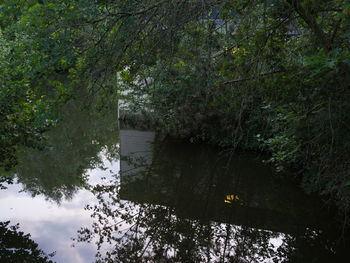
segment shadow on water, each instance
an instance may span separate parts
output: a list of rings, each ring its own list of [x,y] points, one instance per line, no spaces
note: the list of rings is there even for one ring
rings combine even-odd
[[[95,222],[91,227],[83,228],[79,231],[78,242],[89,242],[96,241],[98,245],[97,262],[344,262],[346,254],[346,245],[340,237],[330,216],[319,200],[305,194],[298,188],[288,183],[280,182],[273,178],[271,170],[249,156],[227,156],[208,146],[189,144],[169,139],[158,141],[153,132],[130,130],[120,130],[121,161],[120,176],[103,184],[99,184],[91,189],[98,200],[98,204],[85,207],[91,212]]]

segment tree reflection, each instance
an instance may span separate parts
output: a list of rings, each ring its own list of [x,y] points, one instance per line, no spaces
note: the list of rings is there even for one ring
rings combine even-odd
[[[271,258],[275,252],[269,240],[279,235],[269,231],[257,230],[216,222],[183,218],[176,215],[175,207],[147,204],[137,204],[121,200],[118,194],[118,187],[109,186],[96,186],[93,191],[99,198],[99,205],[86,207],[94,212],[92,216],[97,220],[91,229],[86,228],[81,229],[78,241],[92,241],[96,238],[99,248],[103,248],[104,244],[110,244],[114,247],[104,255],[97,253],[97,262],[224,262],[251,262],[255,255],[261,258]]]
[[[86,171],[102,165],[101,154],[102,150],[105,156],[111,160],[118,159],[117,111],[112,109],[108,111],[96,111],[94,106],[85,106],[81,99],[72,101],[67,104],[61,114],[62,121],[59,122],[57,126],[49,131],[45,135],[47,140],[43,149],[26,148],[22,148],[19,155],[19,164],[16,170],[18,181],[24,185],[26,191],[30,192],[33,196],[39,194],[43,194],[49,199],[59,202],[63,198],[71,199],[76,190],[86,185],[87,178]]]
[[[5,185],[11,184],[13,183],[13,179],[9,177],[2,177],[0,174],[0,190],[8,189],[7,188],[7,186]]]
[[[0,258],[1,262],[9,262],[18,263],[22,262],[33,263],[54,263],[50,259],[55,253],[48,254],[48,255],[38,248],[38,244],[37,244],[30,238],[30,234],[25,234],[19,230],[19,225],[10,226],[10,221],[0,222]]]
[[[91,227],[81,228],[76,242],[96,242],[98,246],[95,262],[332,262],[342,253],[335,253],[338,245],[335,239],[313,225],[314,221],[293,216],[291,212],[298,214],[297,208],[282,197],[285,207],[284,211],[276,200],[271,200],[272,205],[267,206],[265,201],[257,202],[258,198],[248,198],[252,195],[251,190],[258,191],[253,182],[242,184],[243,178],[238,184],[237,171],[232,170],[231,161],[222,157],[214,159],[214,152],[202,148],[164,142],[154,145],[152,160],[137,155],[122,156],[122,161],[127,162],[128,171],[121,169],[121,176],[116,175],[114,179],[94,187],[90,190],[97,198],[99,204],[86,206],[95,220]],[[225,202],[229,189],[237,191],[239,185],[239,196],[245,196],[245,203]],[[273,192],[268,196],[272,198],[277,194]],[[224,172],[225,168],[229,173],[227,178]],[[244,171],[240,166],[239,172]],[[185,147],[182,152],[178,150]],[[268,188],[263,188],[262,193]]]

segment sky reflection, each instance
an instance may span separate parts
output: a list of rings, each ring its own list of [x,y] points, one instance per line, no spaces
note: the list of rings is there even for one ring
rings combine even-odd
[[[29,192],[21,191],[24,185],[18,184],[7,185],[8,189],[0,191],[0,205],[1,209],[0,220],[5,221],[10,220],[12,225],[18,223],[20,224],[20,230],[26,233],[30,233],[32,238],[44,252],[49,253],[56,251],[56,254],[52,260],[62,263],[78,263],[93,262],[96,251],[96,244],[85,243],[74,244],[73,238],[77,236],[77,231],[83,226],[91,225],[92,221],[90,216],[90,212],[83,209],[87,204],[91,205],[96,203],[96,197],[88,190],[84,189],[78,190],[71,200],[63,200],[59,203],[49,200],[43,195],[38,195],[33,198]],[[104,169],[96,168],[87,171],[88,178],[88,184],[95,185],[102,182],[101,177],[110,178],[119,172],[119,161],[110,162],[103,156],[102,160]]]

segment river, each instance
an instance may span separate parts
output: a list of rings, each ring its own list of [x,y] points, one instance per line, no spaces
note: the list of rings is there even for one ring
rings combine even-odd
[[[339,222],[332,211],[318,197],[304,194],[295,183],[275,175],[272,169],[262,164],[262,158],[251,154],[235,154],[204,144],[193,144],[172,138],[164,138],[151,131],[139,130],[128,127],[119,127],[116,110],[95,112],[77,102],[69,102],[62,113],[62,119],[57,126],[45,134],[46,141],[41,148],[20,148],[14,183],[3,183],[4,189],[0,190],[0,262],[51,262],[65,263],[100,262],[346,262],[346,249],[348,245],[338,229]]]

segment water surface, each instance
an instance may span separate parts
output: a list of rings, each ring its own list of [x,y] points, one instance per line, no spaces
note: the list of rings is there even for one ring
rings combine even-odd
[[[119,130],[115,110],[97,112],[73,101],[65,108],[61,122],[46,134],[47,140],[41,149],[21,148],[15,183],[7,185],[7,189],[0,191],[0,244],[0,258],[17,257],[16,262],[26,262],[19,258],[21,248],[30,249],[37,252],[36,262],[48,262],[53,261],[61,263],[98,262],[343,262],[346,247],[328,210],[318,198],[304,194],[296,185],[274,177],[271,169],[263,165],[257,156],[242,154],[230,154],[204,144],[189,144],[176,139],[160,138],[154,132],[124,128]],[[55,255],[47,255],[55,251]],[[18,224],[17,228],[10,227]]]

